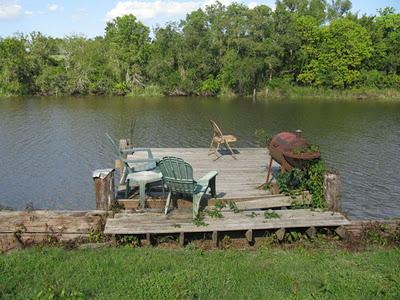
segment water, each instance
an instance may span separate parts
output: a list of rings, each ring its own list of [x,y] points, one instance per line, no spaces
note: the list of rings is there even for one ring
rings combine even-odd
[[[254,132],[258,128],[264,128],[271,133],[301,128],[309,141],[321,145],[322,152],[329,165],[341,172],[343,183],[343,207],[350,217],[379,218],[400,217],[400,103],[305,101],[252,101],[248,99],[231,100],[202,98],[121,98],[117,97],[47,98],[32,98],[0,99],[0,204],[22,210],[30,201],[35,208],[56,209],[93,209],[95,202],[91,176],[93,169],[113,166],[112,150],[107,143],[103,133],[108,132],[117,139],[128,137],[131,120],[136,119],[134,137],[136,146],[167,147],[208,147],[211,134],[209,119],[216,119],[224,131],[237,135],[240,139],[235,145],[239,147],[255,146]]]

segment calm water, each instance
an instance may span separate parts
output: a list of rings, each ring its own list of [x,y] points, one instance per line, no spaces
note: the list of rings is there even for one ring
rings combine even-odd
[[[238,147],[255,146],[254,131],[258,128],[264,128],[271,133],[301,128],[310,142],[320,144],[324,156],[332,168],[340,170],[343,180],[343,208],[350,216],[378,218],[400,217],[400,103],[299,101],[295,102],[267,101],[253,102],[247,99],[228,100],[196,98],[164,98],[138,99],[110,97],[80,98],[38,98],[0,99],[0,204],[23,209],[29,201],[37,208],[58,209],[94,209],[94,196],[91,173],[95,168],[113,167],[112,152],[104,137],[106,131],[117,139],[129,136],[130,123],[133,118],[137,120],[134,137],[136,145],[158,147],[208,147],[211,132],[208,119],[217,119],[224,131],[233,133],[239,137]]]

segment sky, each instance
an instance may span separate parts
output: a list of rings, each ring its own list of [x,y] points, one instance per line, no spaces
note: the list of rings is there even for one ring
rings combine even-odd
[[[131,13],[148,26],[152,28],[158,25],[163,25],[167,22],[179,20],[185,17],[187,13],[215,2],[214,0],[169,0],[165,1],[157,0],[82,0],[78,1],[72,0],[0,0],[0,37],[6,37],[18,32],[27,33],[38,30],[44,34],[56,37],[62,37],[73,34],[80,34],[90,37],[103,35],[106,22],[118,16]],[[353,12],[370,15],[376,14],[377,9],[389,6],[393,7],[400,13],[400,0],[353,0]],[[237,2],[245,4],[252,8],[257,5],[264,4],[274,8],[275,0],[245,0],[241,1],[219,0],[226,5],[233,2]]]

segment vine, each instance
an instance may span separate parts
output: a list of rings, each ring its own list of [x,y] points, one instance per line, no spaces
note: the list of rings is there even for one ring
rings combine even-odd
[[[304,190],[308,190],[312,197],[312,202],[311,204],[313,208],[325,208],[326,204],[323,187],[324,175],[326,171],[326,166],[324,162],[320,159],[316,159],[308,163],[303,170],[294,167],[291,171],[285,172],[280,174],[277,179],[277,183],[281,192],[285,194],[293,197],[301,194]]]

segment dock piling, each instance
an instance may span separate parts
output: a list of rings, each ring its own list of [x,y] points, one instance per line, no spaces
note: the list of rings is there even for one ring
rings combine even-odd
[[[114,173],[114,169],[98,169],[93,172],[93,177],[96,196],[96,210],[103,210],[107,211],[112,209],[115,201],[115,194]]]

